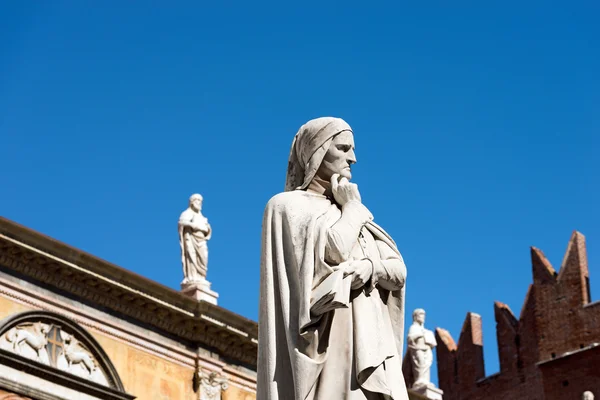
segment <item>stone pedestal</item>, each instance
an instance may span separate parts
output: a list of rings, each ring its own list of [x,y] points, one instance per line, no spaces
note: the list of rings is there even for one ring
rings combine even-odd
[[[193,298],[198,301],[205,301],[215,305],[217,305],[218,293],[210,289],[211,283],[205,279],[204,281],[184,283],[181,284],[181,292]]]
[[[415,387],[409,389],[409,397],[417,399],[438,400],[442,400],[443,391],[440,389],[432,385],[425,386]],[[410,394],[414,394],[417,396],[410,396]]]

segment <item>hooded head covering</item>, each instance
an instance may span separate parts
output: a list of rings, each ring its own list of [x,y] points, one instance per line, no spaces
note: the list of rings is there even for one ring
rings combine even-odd
[[[309,121],[305,124],[301,126],[294,138],[290,153],[287,172],[285,191],[289,191],[297,189],[305,189],[313,179],[334,137],[338,134],[344,131],[352,131],[351,127],[342,119],[333,117],[321,117]]]

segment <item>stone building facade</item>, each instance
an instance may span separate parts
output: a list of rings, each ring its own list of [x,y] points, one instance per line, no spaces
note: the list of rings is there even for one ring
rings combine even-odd
[[[91,400],[96,399],[119,400],[256,400],[257,323],[209,302],[197,300],[8,220],[0,217],[0,400]],[[444,400],[556,400],[579,399],[586,389],[600,396],[600,302],[591,303],[589,277],[584,236],[575,231],[571,239],[560,271],[556,272],[540,250],[531,248],[533,278],[518,320],[506,304],[494,303],[501,372],[485,377],[481,321],[477,314],[468,313],[457,345],[448,331],[436,329],[438,377]],[[409,390],[410,399],[427,399],[423,395]]]
[[[195,300],[183,294],[3,218],[0,218],[0,399],[75,400],[105,399],[112,400],[182,400],[186,399],[227,400],[255,400],[257,341],[257,323],[208,302]]]
[[[584,391],[591,391],[598,397],[600,393],[600,302],[591,303],[590,288],[585,238],[581,233],[573,232],[560,271],[556,272],[542,252],[535,248],[531,249],[533,281],[529,288],[518,320],[507,305],[498,302],[494,304],[500,367],[500,373],[485,377],[481,320],[478,314],[468,313],[457,345],[446,330],[438,328],[436,334],[438,343],[437,358],[439,385],[444,391],[444,400],[562,400],[581,399]]]
[[[256,322],[233,313],[208,301],[200,301],[176,291],[6,219],[0,216],[0,400],[30,399],[35,400],[193,400],[256,400],[257,326]],[[410,400],[428,400],[425,395],[409,390]]]

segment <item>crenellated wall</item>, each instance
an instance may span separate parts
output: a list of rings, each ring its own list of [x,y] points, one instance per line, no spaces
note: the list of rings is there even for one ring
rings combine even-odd
[[[484,368],[481,317],[473,313],[468,313],[462,328],[457,346],[448,331],[438,328],[436,334],[438,342],[437,355],[439,386],[444,392],[444,400],[506,400],[542,400],[577,399],[587,389],[600,396],[600,350],[600,303],[590,303],[589,275],[584,235],[574,231],[558,274],[541,251],[531,247],[533,281],[528,291],[518,320],[506,304],[495,302],[494,306],[500,368],[499,373],[486,377]]]

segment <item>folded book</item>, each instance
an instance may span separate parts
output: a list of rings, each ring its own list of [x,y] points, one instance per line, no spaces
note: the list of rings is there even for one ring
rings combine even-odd
[[[344,269],[338,269],[333,272],[324,279],[312,292],[310,306],[311,314],[316,315],[320,315],[339,308],[347,308],[350,301],[350,296],[352,279],[352,275],[344,276]]]

